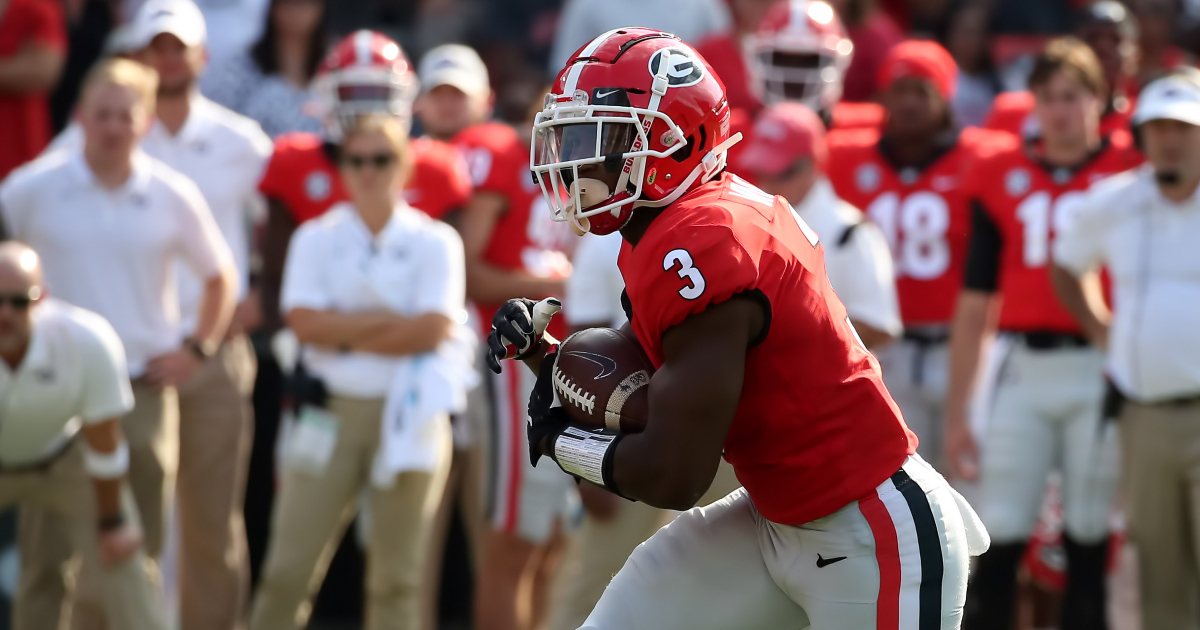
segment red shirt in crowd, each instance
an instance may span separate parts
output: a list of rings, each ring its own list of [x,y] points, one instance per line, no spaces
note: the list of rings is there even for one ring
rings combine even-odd
[[[325,140],[312,133],[290,133],[276,139],[274,152],[259,187],[265,197],[277,199],[287,207],[297,225],[321,215],[334,205],[350,199],[340,178],[338,169],[325,146]],[[449,144],[426,138],[410,139],[409,149],[412,153],[413,171],[403,193],[405,200],[412,206],[437,219],[443,218],[448,212],[464,207],[471,193],[470,181],[461,155]]]
[[[1038,125],[1033,113],[1035,99],[1030,91],[1004,92],[996,96],[983,124],[983,128],[1008,132],[1026,138],[1038,135]],[[1130,118],[1134,109],[1134,102],[1132,98],[1125,98],[1119,107],[1110,108],[1102,117],[1100,122],[1102,135],[1109,136],[1114,133],[1128,137],[1123,142],[1129,138]]]
[[[891,48],[905,40],[904,34],[885,12],[875,11],[860,26],[847,26],[847,33],[854,46],[854,55],[845,77],[844,84],[843,101],[871,101],[877,92],[877,78],[880,66]]]
[[[569,258],[563,253],[569,241],[575,240],[566,224],[554,222],[543,198],[540,188],[532,179],[529,169],[529,145],[521,140],[513,128],[502,123],[489,122],[467,127],[452,140],[465,157],[475,191],[494,193],[504,197],[506,208],[494,227],[483,254],[483,262],[505,271],[522,271],[536,277],[551,278],[566,278],[571,270]],[[489,329],[492,315],[501,304],[478,304],[481,325]],[[557,317],[551,320],[550,333],[560,340],[566,336],[564,318]],[[538,299],[550,296],[523,296]]]
[[[966,286],[973,289],[999,292],[1003,297],[999,326],[1001,330],[1020,332],[1049,331],[1078,335],[1082,333],[1076,318],[1063,307],[1052,286],[1048,268],[1055,235],[1059,228],[1071,219],[1088,188],[1099,179],[1136,167],[1143,158],[1130,144],[1127,136],[1115,136],[1085,162],[1072,168],[1050,166],[1035,155],[1036,144],[1015,143],[975,162],[964,178],[963,190],[974,206],[973,228]]]
[[[699,44],[696,49],[710,65],[725,86],[730,109],[743,109],[754,113],[761,108],[761,104],[750,88],[749,76],[742,47],[737,34],[731,32],[711,37]]]
[[[770,306],[765,330],[747,351],[743,386],[735,417],[724,442],[725,456],[761,514],[777,524],[800,525],[821,518],[867,495],[899,469],[918,444],[882,381],[879,363],[858,341],[844,308],[827,281],[822,246],[816,234],[801,221],[782,198],[770,196],[735,175],[726,174],[687,193],[664,209],[651,223],[635,248],[624,242],[618,261],[632,310],[631,327],[656,368],[664,362],[662,335],[686,318],[740,294],[755,297]]]
[[[1012,134],[969,128],[945,137],[940,154],[922,168],[898,167],[889,159],[885,140],[876,132],[864,130],[842,132],[829,135],[829,159],[826,170],[839,197],[862,210],[882,228],[890,243],[896,264],[897,288],[903,322],[907,325],[946,324],[951,320],[962,279],[970,222],[968,203],[962,188],[962,178],[966,169],[990,143],[1014,143]]]
[[[16,93],[0,88],[0,180],[15,168],[39,155],[52,138],[52,132],[47,91]],[[58,2],[51,0],[9,0],[7,7],[0,8],[0,60],[7,62],[28,46],[48,47],[60,51],[65,51],[67,38],[62,10]]]

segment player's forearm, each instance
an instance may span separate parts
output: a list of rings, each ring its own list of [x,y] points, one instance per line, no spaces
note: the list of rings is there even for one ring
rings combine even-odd
[[[950,379],[947,397],[947,421],[960,422],[964,420],[967,406],[972,394],[984,348],[996,329],[999,302],[992,293],[967,289],[960,294],[950,335]]]
[[[97,517],[101,522],[121,518],[121,492],[125,474],[93,474],[92,480],[97,503]],[[85,425],[82,430],[86,448],[100,458],[111,458],[123,444],[123,437],[118,419],[111,419],[103,422]]]
[[[1094,345],[1103,348],[1107,346],[1108,323],[1112,315],[1104,302],[1102,289],[1100,285],[1098,274],[1090,272],[1082,277],[1077,277],[1071,271],[1054,264],[1050,271],[1052,282],[1062,304],[1076,319],[1085,333]]]
[[[385,334],[401,316],[385,311],[377,311],[350,313],[327,310],[318,310],[303,308],[295,308],[288,312],[286,318],[287,323],[301,342],[341,350],[349,350],[371,338]]]
[[[205,282],[196,329],[192,336],[203,343],[218,344],[224,337],[230,324],[236,304],[236,271],[231,265]]]
[[[264,327],[273,333],[284,325],[279,303],[288,247],[296,226],[287,207],[275,199],[268,199],[268,218],[262,241],[262,266],[260,282],[260,292],[264,322]]]
[[[515,297],[527,297],[533,299],[562,296],[565,292],[565,281],[560,278],[540,278],[523,271],[503,270],[479,260],[468,261],[467,270],[467,297],[477,303],[499,303]]]
[[[453,322],[442,313],[427,313],[413,317],[398,317],[380,333],[365,336],[350,344],[351,350],[397,356],[407,356],[432,351],[443,341],[449,337],[453,328]]]
[[[32,45],[10,57],[0,60],[0,92],[12,94],[24,94],[51,90],[57,82],[65,61],[65,55],[62,51],[42,45]]]

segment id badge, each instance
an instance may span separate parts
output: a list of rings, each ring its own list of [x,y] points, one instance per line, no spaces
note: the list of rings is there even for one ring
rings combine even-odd
[[[291,467],[310,474],[319,475],[323,473],[329,462],[336,446],[339,428],[337,417],[323,409],[305,404],[301,408],[290,438],[288,461]]]

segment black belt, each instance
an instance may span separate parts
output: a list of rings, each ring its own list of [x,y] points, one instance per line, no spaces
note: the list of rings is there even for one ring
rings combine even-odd
[[[1033,350],[1047,350],[1071,348],[1084,348],[1092,346],[1090,341],[1081,335],[1041,330],[1020,332],[1015,333],[1026,347]]]
[[[12,466],[0,464],[0,474],[21,474],[42,473],[48,471],[69,449],[73,444],[76,438],[72,437],[63,444],[51,454],[34,462],[26,463]]]
[[[926,346],[941,345],[947,343],[950,335],[949,330],[938,329],[934,330],[906,330],[903,334],[903,339],[915,343],[920,346]]]

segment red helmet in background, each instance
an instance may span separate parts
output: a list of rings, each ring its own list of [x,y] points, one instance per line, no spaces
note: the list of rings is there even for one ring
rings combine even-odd
[[[841,99],[844,76],[853,56],[853,45],[834,9],[822,0],[782,0],[768,9],[755,31],[745,39],[745,55],[752,91],[765,104],[788,101],[801,103],[817,111],[830,109]]]
[[[334,46],[319,67],[313,83],[313,89],[319,101],[330,138],[335,141],[341,139],[344,131],[353,121],[356,116],[373,113],[389,113],[401,118],[407,128],[411,123],[413,102],[418,90],[418,80],[407,57],[397,42],[380,33],[368,30],[359,30],[345,37]]]
[[[604,33],[576,52],[559,74],[534,121],[534,136],[531,148],[531,167],[556,221],[570,221],[576,231],[607,234],[622,228],[637,207],[660,207],[669,204],[700,183],[708,181],[725,166],[727,149],[741,137],[729,138],[730,113],[724,86],[708,64],[693,48],[669,33],[631,26]],[[603,181],[580,177],[579,167],[598,163],[609,172],[621,174],[612,191]]]

